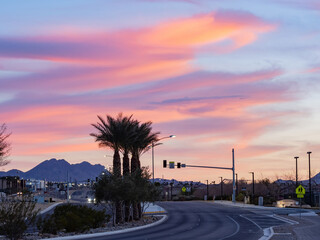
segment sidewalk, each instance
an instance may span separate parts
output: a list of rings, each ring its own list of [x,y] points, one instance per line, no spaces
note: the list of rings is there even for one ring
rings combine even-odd
[[[166,213],[165,209],[164,209],[161,207],[153,203],[150,203],[149,206],[148,205],[144,212],[144,214],[150,215],[153,214],[162,214]]]

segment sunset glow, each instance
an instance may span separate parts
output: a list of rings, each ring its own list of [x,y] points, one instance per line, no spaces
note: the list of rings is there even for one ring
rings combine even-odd
[[[200,181],[218,181],[219,177],[231,178],[231,172],[218,170],[188,169],[162,169],[162,159],[190,164],[231,167],[231,149],[235,149],[238,178],[250,179],[250,170],[256,173],[257,178],[279,176],[293,173],[295,168],[294,156],[300,156],[300,177],[307,178],[307,151],[312,151],[312,164],[313,174],[320,172],[320,79],[320,34],[319,30],[320,10],[315,1],[278,0],[274,1],[216,1],[208,0],[180,1],[159,0],[89,1],[44,1],[36,0],[23,2],[13,1],[1,4],[0,16],[0,124],[5,123],[12,134],[10,140],[12,144],[11,163],[0,170],[20,169],[24,171],[47,159],[62,158],[71,163],[86,161],[110,166],[112,160],[103,156],[113,152],[109,149],[100,149],[89,134],[96,130],[90,125],[97,122],[97,115],[116,115],[121,112],[141,121],[152,121],[154,131],[160,131],[162,136],[177,135],[175,139],[162,140],[164,144],[155,148],[156,171],[154,177],[161,178]],[[151,167],[151,152],[142,155],[142,165]]]

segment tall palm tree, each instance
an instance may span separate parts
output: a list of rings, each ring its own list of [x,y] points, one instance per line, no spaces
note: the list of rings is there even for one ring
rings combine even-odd
[[[116,177],[121,178],[121,163],[120,156],[119,152],[121,147],[121,135],[122,129],[120,124],[119,119],[122,119],[122,114],[119,114],[116,119],[108,115],[106,117],[106,122],[100,115],[98,117],[100,121],[95,124],[91,124],[98,130],[98,133],[91,133],[90,135],[94,137],[96,142],[99,142],[99,147],[107,147],[113,149],[114,153],[113,158],[113,173]],[[116,213],[116,223],[124,222],[123,221],[122,207],[120,201],[115,201]]]
[[[123,154],[123,175],[126,176],[130,175],[130,163],[129,154],[131,146],[135,139],[135,131],[137,124],[138,126],[138,121],[132,119],[132,115],[129,117],[122,117],[119,115],[120,117],[117,118],[118,123],[121,125],[121,136],[120,145],[121,151]]]
[[[144,153],[150,149],[150,145],[154,142],[158,141],[158,136],[161,132],[157,132],[153,133],[152,130],[152,126],[151,128],[152,122],[150,121],[145,123],[139,124],[135,126],[135,138],[131,145],[131,151],[132,155],[131,164],[131,172],[134,172],[141,167],[140,164],[140,156]]]
[[[123,154],[123,176],[129,176],[130,174],[130,161],[129,156],[130,148],[132,144],[135,139],[135,131],[137,124],[138,126],[138,121],[132,120],[132,114],[130,117],[126,117],[120,118],[117,119],[119,123],[121,126],[122,131],[121,132],[121,141],[120,143],[121,147],[121,151]],[[130,201],[125,201],[124,220],[128,221],[132,220],[130,212],[130,205],[131,205]]]
[[[152,122],[148,122],[144,123],[135,125],[135,136],[134,140],[131,145],[131,152],[132,156],[131,161],[131,173],[133,174],[137,174],[141,170],[140,157],[142,154],[150,149],[150,144],[152,144],[152,142],[156,142],[158,139],[159,132],[154,133],[150,132],[152,131]],[[134,203],[133,206],[133,217],[136,221],[142,217],[141,205],[138,203]]]

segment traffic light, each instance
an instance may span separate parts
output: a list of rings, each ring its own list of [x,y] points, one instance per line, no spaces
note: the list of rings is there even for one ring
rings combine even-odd
[[[163,160],[163,168],[166,168],[167,166],[167,160]]]
[[[177,164],[177,168],[181,168],[181,163],[179,161]]]

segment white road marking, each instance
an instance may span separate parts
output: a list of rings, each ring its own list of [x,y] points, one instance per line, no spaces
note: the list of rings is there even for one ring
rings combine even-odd
[[[240,225],[237,223],[238,222],[231,217],[230,216],[226,216],[233,221],[236,225],[236,227],[237,227],[235,232],[230,235],[228,235],[228,236],[221,239],[221,240],[226,239],[235,235],[239,232],[240,228]]]

